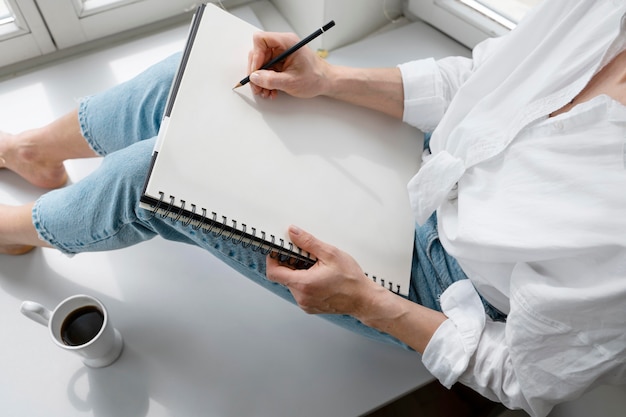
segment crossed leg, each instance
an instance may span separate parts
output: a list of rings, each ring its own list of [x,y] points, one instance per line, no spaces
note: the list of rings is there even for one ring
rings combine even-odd
[[[25,131],[16,135],[0,132],[0,168],[11,170],[35,186],[46,189],[53,189],[61,187],[67,182],[67,175],[63,162],[68,159],[93,157],[98,156],[88,145],[81,133],[76,110],[43,127]],[[0,253],[14,255],[20,255],[28,252],[36,246],[48,246],[48,244],[40,239],[32,223],[31,214],[33,203],[20,206],[0,205]]]
[[[181,55],[175,54],[154,65],[133,79],[83,101],[79,108],[43,127],[14,135],[0,132],[0,167],[13,171],[35,186],[51,190],[63,187],[68,180],[63,162],[70,159],[104,156],[138,142],[155,136],[158,131],[165,102]],[[48,242],[41,240],[33,222],[33,203],[20,206],[0,205],[0,254],[23,254],[37,246],[49,247]],[[64,212],[58,212],[58,216],[69,216]],[[119,171],[111,175],[122,175]]]
[[[16,255],[27,252],[37,246],[53,247],[68,254],[119,249],[159,236],[169,240],[195,245],[208,251],[240,273],[272,292],[293,303],[293,296],[286,287],[267,279],[265,272],[265,254],[236,244],[230,238],[154,215],[137,205],[150,164],[151,153],[156,140],[166,100],[181,55],[174,55],[124,84],[83,100],[77,110],[42,128],[16,135],[0,134],[0,168],[10,169],[34,185],[52,190],[33,203],[21,206],[0,205],[0,253]],[[79,182],[63,187],[68,177],[62,164],[66,159],[104,156],[102,163],[95,171]],[[352,317],[341,315],[324,315],[328,320],[363,335],[388,342],[399,343],[396,339],[364,325]]]

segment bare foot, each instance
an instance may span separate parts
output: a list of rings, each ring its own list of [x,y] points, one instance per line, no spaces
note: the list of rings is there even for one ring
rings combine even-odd
[[[2,238],[6,238],[10,233],[0,233],[0,254],[15,255],[22,255],[27,253],[31,251],[35,246],[30,245],[26,244],[7,243],[7,240]],[[9,206],[0,205],[0,211],[3,215],[3,219],[7,222],[11,222],[9,227],[17,225],[17,222],[15,222],[15,218],[9,214],[8,216],[4,215],[6,210]],[[4,232],[7,225],[0,223],[0,230]]]
[[[29,139],[29,132],[20,135],[16,135],[0,132],[0,168],[6,168],[14,172],[32,184],[41,188],[52,189],[62,187],[67,181],[67,174],[62,161],[51,160],[34,141]]]
[[[25,254],[29,252],[35,248],[34,246],[22,245],[0,245],[0,254],[3,254],[16,256]]]
[[[49,244],[40,239],[38,234],[32,222],[32,213],[33,203],[16,206],[11,206],[0,204],[0,254],[17,255],[21,255],[30,251],[35,247],[49,247]]]

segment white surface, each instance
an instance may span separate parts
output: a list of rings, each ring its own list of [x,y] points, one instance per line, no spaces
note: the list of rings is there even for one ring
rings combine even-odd
[[[0,256],[0,328],[4,336],[0,348],[0,401],[3,417],[71,416],[352,416],[362,414],[431,380],[416,354],[367,340],[308,315],[236,274],[201,249],[156,239],[131,248],[112,252],[81,254],[70,259],[52,250],[38,250],[21,257]],[[152,63],[181,48],[187,32],[187,26],[60,63],[0,83],[0,129],[13,132],[47,123],[75,107],[76,99],[127,79]],[[21,300],[30,299],[52,307],[65,297],[82,292],[100,298],[108,308],[112,322],[124,336],[125,348],[121,358],[109,368],[87,369],[78,357],[56,347],[43,327],[20,315]],[[0,171],[0,203],[15,204],[32,200],[41,193],[8,171]],[[74,182],[95,168],[99,160],[86,160],[66,164]]]
[[[383,67],[394,66],[415,59],[430,57],[437,59],[447,56],[471,56],[470,50],[428,25],[420,21],[408,22],[404,19],[400,19],[395,23],[389,24],[387,28],[381,29],[380,33],[374,34],[364,39],[347,46],[331,51],[327,59],[333,64],[363,67]]]
[[[3,257],[0,277],[2,311],[0,327],[5,335],[3,339],[0,401],[4,416],[171,416],[288,416],[357,415],[420,385],[428,376],[422,369],[417,355],[368,341],[305,314],[232,272],[200,250],[157,240],[118,252],[80,255],[70,259],[49,250],[40,250],[20,258]],[[80,358],[55,346],[42,326],[27,319],[19,313],[20,300],[30,298],[52,306],[64,297],[77,293],[95,295],[106,304],[114,324],[124,336],[125,348],[120,359],[110,367],[96,370],[84,367]]]

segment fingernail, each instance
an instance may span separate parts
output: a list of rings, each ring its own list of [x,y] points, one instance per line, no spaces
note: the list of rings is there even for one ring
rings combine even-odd
[[[259,80],[259,74],[256,72],[252,72],[254,73],[250,74],[249,78],[251,82],[256,84]]]
[[[299,235],[302,231],[301,229],[296,226],[292,225],[291,225],[289,229],[291,233],[295,235]]]

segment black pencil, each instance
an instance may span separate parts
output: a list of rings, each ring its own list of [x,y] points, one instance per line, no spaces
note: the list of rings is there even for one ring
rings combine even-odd
[[[269,69],[276,64],[289,56],[334,26],[335,22],[331,20],[330,22],[318,29],[313,33],[300,41],[296,44],[271,60],[262,66],[260,69],[265,70]],[[247,76],[239,82],[233,89],[240,87],[246,84],[250,81],[249,76]]]

